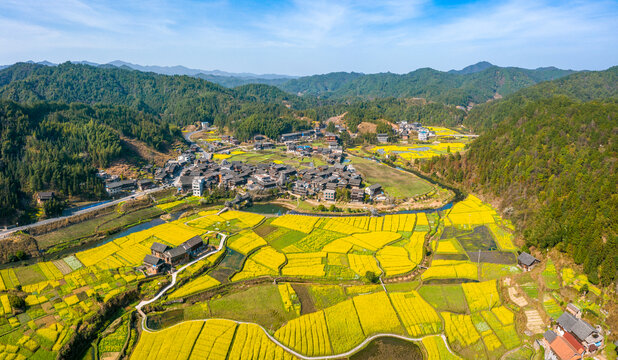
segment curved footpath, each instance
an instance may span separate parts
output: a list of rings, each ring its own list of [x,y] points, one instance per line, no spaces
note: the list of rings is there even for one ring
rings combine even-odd
[[[306,356],[301,354],[281,343],[264,328],[259,324],[249,322],[245,322],[228,319],[219,319],[224,320],[233,321],[238,324],[249,324],[259,326],[267,337],[274,343],[285,351],[299,358],[306,360],[323,360],[338,359],[348,357],[363,349],[368,343],[377,338],[386,337],[391,337],[407,341],[417,342],[427,337],[435,336],[437,335],[429,335],[418,338],[414,338],[396,334],[384,333],[376,334],[369,337],[352,349],[344,353],[321,356]],[[218,233],[222,237],[218,248],[188,263],[172,273],[172,282],[164,288],[150,300],[143,300],[135,307],[142,318],[141,325],[143,331],[152,333],[164,330],[155,331],[147,327],[147,316],[142,310],[143,307],[156,301],[161,298],[164,294],[175,286],[177,281],[177,275],[193,264],[223,250],[226,241],[228,236],[222,233]],[[439,335],[443,340],[446,347],[452,355],[460,357],[450,349],[444,333]],[[200,319],[184,321],[166,329],[177,326],[185,322],[203,321],[214,320],[212,319]]]

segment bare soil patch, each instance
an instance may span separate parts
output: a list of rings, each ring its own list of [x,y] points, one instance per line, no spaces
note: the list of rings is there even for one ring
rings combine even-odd
[[[301,315],[316,312],[317,310],[314,303],[312,298],[306,285],[298,284],[291,284],[298,297],[298,298],[301,303]]]
[[[362,123],[358,125],[358,132],[361,133],[375,133],[377,128],[377,124],[366,122],[362,122]]]

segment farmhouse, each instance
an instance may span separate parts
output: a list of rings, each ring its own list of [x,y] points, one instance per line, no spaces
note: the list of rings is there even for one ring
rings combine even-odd
[[[373,197],[378,194],[380,193],[382,188],[380,184],[373,184],[365,189],[365,193],[371,197]]]
[[[41,205],[46,202],[53,199],[55,195],[54,192],[50,191],[46,191],[48,192],[41,192],[37,193],[37,202],[40,206]]]
[[[573,360],[582,358],[582,354],[577,352],[577,351],[564,337],[558,336],[554,331],[548,330],[544,335],[543,341],[543,345],[546,350],[546,359],[559,360]]]
[[[351,192],[350,200],[353,202],[363,202],[365,193],[363,189],[353,188],[351,191]]]
[[[110,196],[124,191],[136,190],[136,181],[134,180],[120,180],[122,181],[118,181],[107,183],[106,186],[106,190]]]
[[[151,275],[157,274],[162,272],[165,267],[165,263],[161,258],[151,255],[146,255],[143,261],[143,265],[144,265],[147,273]]]
[[[190,254],[198,252],[203,246],[204,244],[202,238],[199,236],[194,236],[194,237],[186,241],[180,245],[184,250],[186,252]]]
[[[522,252],[518,257],[518,265],[525,271],[530,271],[534,266],[540,262],[540,261],[533,256],[528,253],[524,252]]]
[[[555,332],[559,335],[565,337],[569,343],[574,341],[581,345],[585,353],[593,353],[604,346],[604,338],[602,334],[602,329],[594,327],[585,321],[576,317],[569,312],[565,312],[558,318]]]
[[[189,255],[183,247],[180,246],[178,247],[167,250],[164,254],[164,259],[167,264],[174,266],[183,263],[189,259]]]
[[[142,191],[153,188],[155,187],[155,183],[151,180],[149,179],[140,179],[142,180],[138,180],[137,184],[140,191]]]
[[[581,314],[582,316],[581,310],[577,306],[572,303],[569,303],[566,308],[567,312],[568,312],[574,316],[578,319],[581,319]]]
[[[166,245],[158,242],[154,242],[151,246],[151,255],[156,257],[163,258],[164,254],[169,248],[170,247]]]
[[[377,134],[377,141],[380,143],[387,143],[388,141],[388,134],[384,133],[382,134]]]

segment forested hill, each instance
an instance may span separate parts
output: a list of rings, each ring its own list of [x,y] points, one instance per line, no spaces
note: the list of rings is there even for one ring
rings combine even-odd
[[[316,75],[290,80],[278,86],[284,90],[296,94],[305,94],[329,98],[350,98],[359,97],[368,99],[384,97],[398,97],[402,98],[419,97],[446,104],[467,106],[471,103],[482,103],[497,96],[505,96],[515,92],[520,89],[545,81],[556,79],[574,72],[570,70],[562,70],[555,68],[541,68],[534,70],[510,67],[489,66],[480,71],[443,72],[427,68],[420,69],[403,75],[388,73],[371,74],[347,73],[333,73],[322,75]]]
[[[228,127],[236,131],[244,121],[249,121],[236,134],[242,141],[259,132],[275,137],[282,132],[290,131],[308,126],[306,122],[298,120],[304,115],[304,110],[317,103],[316,98],[301,98],[287,93],[275,87],[262,84],[250,84],[231,89],[197,78],[186,76],[169,76],[111,67],[96,67],[88,65],[65,63],[55,67],[24,63],[19,63],[0,71],[0,98],[17,102],[30,104],[42,101],[53,101],[67,103],[104,104],[123,105],[133,109],[154,115],[174,125],[183,126],[205,120],[221,127]],[[262,123],[258,128],[255,118],[259,118]]]
[[[513,94],[506,99],[479,105],[473,108],[465,120],[466,125],[479,132],[488,127],[501,123],[504,119],[512,114],[511,108],[524,106],[528,102],[534,101],[552,96],[562,95],[576,101],[607,100],[613,99],[618,102],[618,65],[603,71],[580,72],[559,79],[542,83],[519,91]]]
[[[6,99],[21,103],[32,103],[38,101],[80,102],[89,104],[102,103],[128,106],[138,110],[157,114],[183,125],[200,121],[224,121],[225,117],[243,105],[282,103],[283,99],[293,106],[303,107],[310,99],[301,99],[296,96],[288,94],[276,88],[264,85],[248,85],[231,89],[197,78],[186,76],[169,76],[111,67],[97,67],[86,65],[66,63],[54,67],[24,63],[19,63],[0,71],[0,98]]]
[[[618,103],[616,99],[616,67],[606,71],[576,74],[564,79],[541,84],[482,107],[470,114],[470,118],[498,122],[487,127],[465,154],[434,159],[420,164],[422,170],[452,182],[461,184],[470,190],[501,201],[502,208],[522,230],[528,245],[546,248],[555,246],[572,256],[578,264],[583,264],[585,271],[593,283],[601,282],[605,285],[616,279],[618,267],[618,195],[615,188],[618,183]]]
[[[28,214],[34,193],[43,190],[54,190],[61,198],[75,195],[87,199],[99,198],[105,193],[102,182],[95,177],[97,168],[105,167],[123,155],[120,135],[140,140],[155,148],[165,150],[169,144],[180,137],[179,130],[157,117],[120,106],[99,105],[91,106],[80,104],[39,103],[29,106],[2,100],[0,104],[0,198],[0,225],[9,224],[17,220],[21,223],[26,223],[32,215]],[[55,209],[48,209],[53,213]]]

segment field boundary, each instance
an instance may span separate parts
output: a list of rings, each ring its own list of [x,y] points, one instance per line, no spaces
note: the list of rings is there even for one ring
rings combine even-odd
[[[392,337],[411,342],[418,342],[427,337],[437,335],[433,334],[418,338],[414,338],[396,334],[384,333],[376,334],[369,337],[352,349],[344,353],[322,356],[313,357],[303,355],[288,347],[281,343],[264,328],[259,324],[226,319],[218,319],[232,321],[237,324],[257,325],[270,340],[285,351],[295,356],[304,360],[324,360],[337,359],[350,356],[355,353],[364,348],[368,343],[377,338],[386,337]],[[135,307],[142,318],[141,324],[142,330],[149,333],[153,333],[166,330],[182,324],[188,322],[216,320],[218,318],[190,320],[181,322],[165,329],[154,331],[147,326],[147,316],[142,310],[143,307],[156,301],[176,285],[177,279],[177,275],[193,264],[223,250],[226,241],[228,237],[226,234],[218,233],[222,238],[218,248],[184,265],[172,274],[172,282],[164,288],[150,300],[143,300]],[[451,350],[444,334],[439,334],[451,354],[459,356]]]

